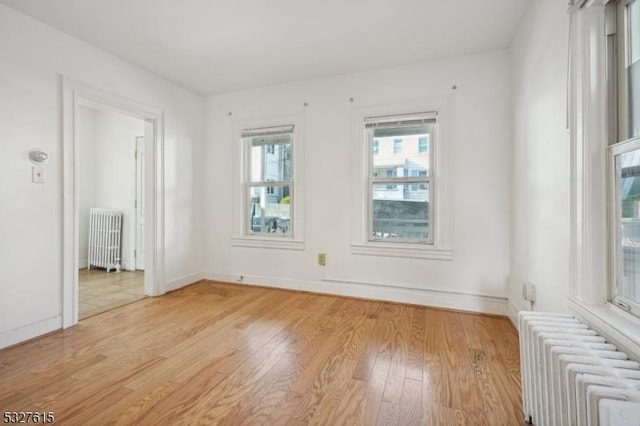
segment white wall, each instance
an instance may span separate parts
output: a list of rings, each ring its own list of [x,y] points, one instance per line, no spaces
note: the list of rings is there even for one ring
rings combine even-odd
[[[4,6],[0,5],[0,125],[0,199],[2,204],[0,218],[0,348],[60,327],[61,323],[62,265],[61,102],[60,75],[158,107],[165,112],[165,287],[177,287],[201,272],[201,196],[203,192],[201,180],[201,150],[204,100],[199,96],[178,87],[150,73]],[[50,156],[46,164],[47,182],[43,184],[31,184],[31,166],[26,155],[34,147],[42,147]]]
[[[532,281],[537,287],[537,310],[566,311],[566,298],[569,293],[570,266],[569,237],[570,191],[569,182],[569,134],[566,128],[566,105],[568,34],[568,17],[565,3],[554,0],[539,0],[530,2],[512,46],[513,78],[512,206],[511,255],[509,297],[513,310],[529,309],[528,303],[521,298],[521,285],[523,281]]]
[[[108,208],[123,211],[122,248],[122,268],[128,270],[136,269],[133,254],[135,247],[135,211],[133,203],[136,194],[135,179],[135,159],[133,155],[136,136],[144,136],[145,124],[143,120],[118,113],[81,107],[79,127],[80,159],[80,174],[79,178],[80,194],[79,231],[80,245],[80,266],[86,268],[87,252],[87,233],[89,208]]]
[[[79,151],[79,229],[79,266],[84,269],[87,265],[88,241],[89,209],[96,206],[95,195],[96,197],[95,154],[95,145],[96,125],[97,115],[98,111],[90,108],[81,107],[79,111],[78,133]]]
[[[239,274],[245,275],[245,282],[287,286],[312,290],[354,294],[364,297],[381,297],[467,308],[457,296],[461,293],[494,297],[491,301],[506,308],[509,255],[509,214],[510,60],[508,50],[370,72],[212,96],[207,101],[206,181],[204,225],[205,233],[205,267],[209,277],[235,280]],[[352,159],[350,153],[353,108],[364,105],[395,103],[443,95],[450,94],[453,98],[451,151],[454,193],[453,223],[454,241],[454,261],[448,261],[352,255],[350,249]],[[305,127],[305,250],[299,251],[237,247],[231,246],[233,196],[230,176],[238,170],[232,161],[232,145],[240,142],[232,139],[233,121],[304,113]],[[324,271],[315,263],[318,252],[327,253],[327,265]],[[321,281],[323,276],[343,282]]]

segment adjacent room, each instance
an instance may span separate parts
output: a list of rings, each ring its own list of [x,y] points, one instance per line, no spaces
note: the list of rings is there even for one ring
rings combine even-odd
[[[73,0],[0,0],[0,269],[0,410],[6,423],[114,424],[525,425],[634,425],[640,415],[640,237],[639,231],[640,121],[640,0],[439,0],[276,2]]]
[[[144,182],[142,168],[144,157],[144,140],[145,124],[143,120],[114,112],[86,107],[80,107],[78,126],[79,157],[78,161],[79,175],[79,203],[78,214],[79,228],[78,255],[79,275],[78,279],[79,313],[80,319],[138,300],[144,296]]]

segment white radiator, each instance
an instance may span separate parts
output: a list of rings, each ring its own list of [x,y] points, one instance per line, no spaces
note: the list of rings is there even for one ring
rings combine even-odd
[[[569,314],[533,312],[520,312],[518,320],[519,324],[524,420],[537,426],[606,426],[613,417],[611,401],[624,401],[632,405],[640,403],[640,364],[630,360],[627,355]]]
[[[90,211],[89,230],[88,245],[88,270],[92,266],[105,268],[108,272],[113,269],[119,271],[121,267],[121,243],[122,221],[122,212],[114,210],[97,208],[92,208]]]

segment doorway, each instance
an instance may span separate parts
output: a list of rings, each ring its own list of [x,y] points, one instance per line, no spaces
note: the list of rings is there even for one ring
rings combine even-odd
[[[144,259],[137,258],[144,255],[144,141],[145,123],[142,119],[106,109],[80,105],[78,116],[78,175],[79,206],[78,299],[80,320],[88,317],[144,298]]]
[[[62,268],[63,276],[62,323],[63,329],[75,325],[80,317],[80,309],[81,295],[80,280],[80,269],[90,272],[94,270],[109,275],[112,283],[95,285],[103,292],[106,285],[117,286],[114,281],[134,287],[137,297],[163,295],[164,263],[164,244],[161,236],[164,222],[163,136],[164,116],[162,111],[146,104],[61,77],[62,95],[63,145],[63,251]],[[81,196],[83,182],[91,182],[86,177],[82,180],[83,157],[91,148],[82,148],[82,115],[88,112],[137,121],[137,130],[126,142],[129,148],[128,159],[114,158],[113,137],[102,149],[104,154],[110,157],[109,161],[94,155],[95,163],[90,159],[85,161],[97,176],[98,160],[110,163],[111,174],[105,172],[99,185],[111,197],[123,197],[123,193],[132,194],[127,207],[133,211],[126,216],[123,208],[117,206],[114,198],[104,198],[96,186],[95,197],[102,197],[103,202],[97,199],[92,203],[116,212],[121,211],[121,245],[115,251],[120,257],[90,269],[89,248],[81,247],[84,238],[80,232],[92,232],[86,222],[92,220],[82,218],[92,195]],[[144,257],[139,261],[135,260],[140,247]],[[143,154],[136,158],[137,147],[142,147]],[[138,284],[133,281],[143,281],[142,291]],[[124,173],[130,166],[132,173]],[[142,211],[136,211],[139,204]]]

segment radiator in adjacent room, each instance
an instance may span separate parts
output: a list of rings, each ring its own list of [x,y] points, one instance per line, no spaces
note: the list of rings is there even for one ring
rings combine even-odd
[[[628,356],[571,315],[539,312],[520,312],[518,320],[519,324],[524,420],[537,426],[599,426],[638,425],[636,416],[630,419],[631,423],[621,423],[626,413],[637,413],[640,406],[640,364],[630,360]]]
[[[90,211],[88,243],[88,268],[95,267],[105,268],[108,272],[113,269],[119,271],[121,267],[121,253],[122,211],[98,208],[92,208]]]

